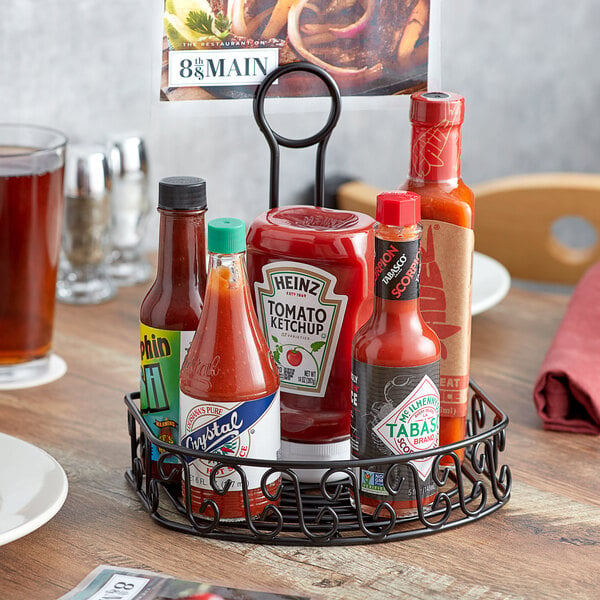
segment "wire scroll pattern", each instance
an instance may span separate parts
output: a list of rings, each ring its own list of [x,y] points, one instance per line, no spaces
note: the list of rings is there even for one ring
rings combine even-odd
[[[126,394],[131,456],[131,465],[124,475],[151,518],[162,526],[184,533],[232,541],[290,545],[350,545],[394,541],[426,535],[461,526],[480,519],[496,511],[509,501],[512,484],[511,470],[507,464],[502,464],[502,454],[506,447],[507,415],[498,408],[475,382],[470,381],[470,417],[467,421],[466,439],[451,445],[398,457],[375,459],[380,466],[386,465],[385,485],[389,494],[395,494],[406,484],[417,489],[417,506],[413,515],[398,517],[388,502],[381,502],[370,516],[356,509],[353,499],[359,495],[359,467],[374,464],[374,458],[365,461],[307,462],[273,462],[224,456],[217,457],[164,442],[152,435],[138,409],[139,393]],[[190,482],[190,461],[194,458],[212,459],[211,486],[218,495],[228,492],[216,478],[216,472],[226,467],[234,471],[241,480],[246,519],[233,523],[221,521],[217,503],[210,499],[205,500],[196,513],[192,512],[190,483],[179,483],[182,474],[185,482]],[[259,466],[265,468],[260,489],[269,502],[258,518],[250,518],[249,484],[243,466]],[[425,507],[417,483],[418,473],[411,460],[433,456],[433,480],[437,490],[433,503]],[[318,468],[324,472],[318,485],[301,483],[295,469]],[[150,449],[153,444],[162,450],[153,472]],[[274,475],[281,475],[282,484],[274,491],[267,488]],[[393,475],[399,464],[406,465],[405,477],[399,479]],[[464,448],[465,456],[462,464],[457,452]],[[175,468],[172,461],[165,469],[167,456],[175,459]]]

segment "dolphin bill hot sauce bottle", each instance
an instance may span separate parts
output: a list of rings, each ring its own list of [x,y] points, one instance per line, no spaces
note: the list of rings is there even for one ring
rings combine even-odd
[[[352,409],[351,431],[352,457],[358,459],[393,457],[437,447],[439,430],[439,390],[440,342],[435,334],[422,318],[419,307],[420,249],[421,230],[418,195],[411,192],[382,192],[377,198],[375,233],[375,292],[373,312],[369,320],[357,331],[352,344],[352,380],[351,387]],[[417,513],[417,501],[424,506],[431,504],[437,490],[431,474],[434,457],[410,461],[414,471],[407,464],[373,465],[357,468],[360,507],[363,513],[373,514],[380,502],[388,502],[398,516]],[[390,495],[389,488],[398,492]]]
[[[232,218],[210,220],[208,227],[209,272],[203,309],[196,332],[181,371],[180,382],[180,443],[183,447],[224,456],[261,459],[273,461],[279,457],[280,441],[279,374],[255,315],[246,273],[245,258],[246,245],[244,221]],[[219,489],[226,485],[230,486],[226,494],[219,494],[211,484],[211,474],[219,458],[212,460],[194,459],[189,466],[192,512],[210,518],[217,517],[211,513],[216,505],[221,521],[245,520],[244,481],[240,473],[230,467],[222,467],[213,476]],[[258,516],[268,503],[274,503],[262,493],[262,480],[267,468],[242,466],[247,485],[250,518]],[[280,482],[280,476],[272,473],[265,482],[268,494],[275,498]],[[206,500],[213,505],[205,510],[201,507]],[[186,497],[184,480],[183,497]]]
[[[410,167],[408,179],[401,187],[421,195],[421,213],[423,221],[421,293],[421,312],[425,320],[437,334],[441,343],[440,387],[441,406],[440,446],[464,440],[468,397],[471,321],[471,285],[474,236],[473,227],[474,195],[461,178],[461,127],[464,117],[464,98],[458,94],[442,92],[421,92],[411,95],[410,119],[412,124]],[[459,449],[457,453],[461,459],[465,450]]]
[[[160,215],[158,264],[156,278],[142,302],[140,310],[141,412],[152,431],[163,441],[174,444],[178,442],[179,412],[179,373],[186,351],[197,328],[206,282],[205,225],[206,201],[206,182],[198,177],[168,177],[160,180],[158,207]],[[158,477],[157,462],[161,453],[159,447],[151,446],[152,475]],[[163,473],[168,475],[178,463],[177,458],[166,456],[162,466]]]

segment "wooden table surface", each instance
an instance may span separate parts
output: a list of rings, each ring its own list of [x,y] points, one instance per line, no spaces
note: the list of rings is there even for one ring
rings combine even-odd
[[[33,533],[0,548],[0,597],[5,600],[55,599],[73,587],[98,564],[143,568],[216,584],[325,598],[442,598],[447,599],[600,598],[600,440],[596,437],[543,431],[532,402],[532,386],[545,352],[566,308],[568,296],[513,288],[501,304],[473,319],[472,376],[488,395],[509,414],[508,445],[504,458],[513,473],[513,491],[509,503],[491,515],[463,527],[408,541],[345,547],[286,547],[225,542],[175,533],[152,523],[123,477],[130,461],[124,393],[138,388],[138,308],[146,286],[120,289],[116,300],[100,306],[58,306],[54,350],[68,362],[68,372],[61,380],[36,388],[0,393],[0,430],[42,447],[62,463],[69,480],[69,495],[62,509],[51,521]]]

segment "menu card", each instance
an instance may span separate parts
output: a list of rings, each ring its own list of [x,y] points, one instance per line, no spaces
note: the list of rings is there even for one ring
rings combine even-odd
[[[385,95],[411,92],[425,88],[427,81],[430,11],[431,0],[310,0],[164,0],[162,52],[161,101],[213,99],[251,98],[255,88],[276,67],[293,62],[306,61],[324,68],[336,81],[343,95]],[[273,95],[284,97],[328,95],[323,86],[311,75],[302,73],[282,77],[272,91]]]
[[[141,570],[101,565],[95,569],[80,583],[72,590],[57,600],[247,600],[310,600],[304,596],[288,595],[239,589],[181,580],[162,574]]]

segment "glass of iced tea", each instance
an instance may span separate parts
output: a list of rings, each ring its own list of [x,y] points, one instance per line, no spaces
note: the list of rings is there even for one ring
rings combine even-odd
[[[52,340],[57,270],[59,258],[63,209],[63,178],[66,138],[61,132],[41,127],[17,124],[0,124],[0,383],[8,384],[32,377],[47,367]]]

